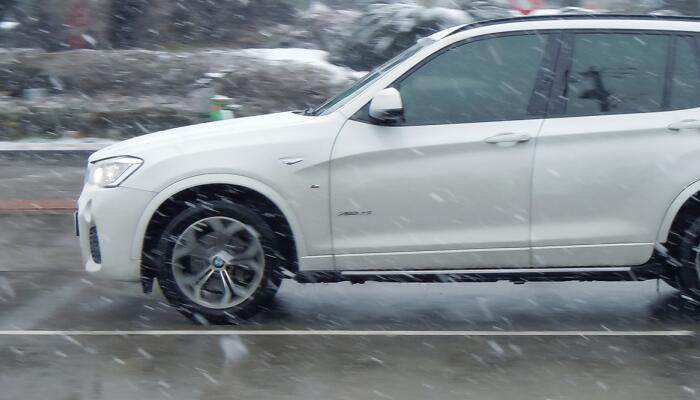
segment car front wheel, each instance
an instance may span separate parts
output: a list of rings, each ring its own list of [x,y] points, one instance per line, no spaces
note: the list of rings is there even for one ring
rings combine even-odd
[[[160,240],[161,267],[158,272],[159,285],[169,302],[189,318],[198,323],[211,323],[215,324],[236,323],[255,314],[274,297],[281,282],[277,260],[277,246],[273,232],[267,223],[251,209],[245,206],[222,201],[201,202],[179,213],[166,228]]]

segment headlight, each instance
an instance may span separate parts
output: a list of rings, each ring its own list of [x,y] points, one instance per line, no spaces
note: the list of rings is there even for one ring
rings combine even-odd
[[[92,164],[89,169],[87,183],[93,185],[104,188],[112,188],[118,186],[132,174],[143,164],[143,160],[134,157],[122,156],[98,161]]]

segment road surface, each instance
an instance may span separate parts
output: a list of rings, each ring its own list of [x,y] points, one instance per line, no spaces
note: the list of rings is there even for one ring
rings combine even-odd
[[[271,308],[241,326],[194,326],[164,302],[160,294],[143,295],[138,284],[96,281],[82,272],[68,212],[6,212],[0,218],[0,399],[535,399],[695,399],[700,397],[700,309],[667,286],[656,282],[594,283],[534,283],[523,285],[504,283],[402,284],[383,283],[303,285],[286,281]],[[81,184],[83,160],[0,160],[0,201],[74,198]]]

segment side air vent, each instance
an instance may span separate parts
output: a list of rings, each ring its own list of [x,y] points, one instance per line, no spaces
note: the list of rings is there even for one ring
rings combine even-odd
[[[89,231],[90,250],[93,261],[98,264],[101,264],[101,255],[98,237],[97,227],[92,226]]]

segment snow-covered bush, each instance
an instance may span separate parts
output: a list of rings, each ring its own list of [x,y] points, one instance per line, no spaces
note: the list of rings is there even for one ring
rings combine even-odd
[[[368,70],[380,64],[414,43],[420,38],[451,26],[471,22],[472,18],[464,11],[459,9],[442,7],[431,7],[413,4],[391,4],[372,4],[366,12],[354,21],[353,25],[347,27],[345,39],[339,48],[333,49],[333,61],[350,67],[357,70]]]
[[[446,28],[479,20],[507,17],[511,16],[509,0],[481,0],[477,1],[463,0],[418,0],[414,2],[398,2],[373,4],[367,7],[366,11],[342,27],[343,37],[339,44],[328,48],[333,56],[333,61],[350,67],[357,70],[368,70],[389,59],[414,43],[420,38]]]
[[[0,51],[0,140],[17,139],[27,135],[49,135],[66,131],[76,131],[92,136],[126,137],[206,121],[209,99],[215,94],[226,95],[239,105],[238,117],[304,108],[318,104],[340,91],[359,77],[357,72],[327,62],[327,53],[319,50],[289,49],[249,49],[245,50],[202,50],[183,52],[168,52],[137,50],[108,51],[88,50],[53,53],[34,50]],[[31,101],[24,99],[25,89],[45,89],[46,97]]]

